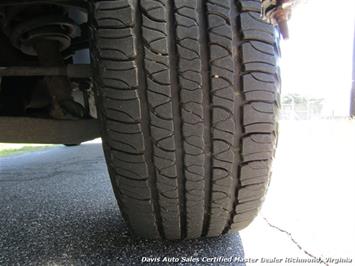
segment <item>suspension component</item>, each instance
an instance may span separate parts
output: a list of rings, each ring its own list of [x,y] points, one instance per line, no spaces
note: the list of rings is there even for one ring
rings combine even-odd
[[[80,35],[80,27],[71,19],[66,16],[65,11],[62,7],[47,5],[38,5],[40,6],[29,7],[11,7],[6,10],[6,15],[3,19],[3,30],[8,36],[13,46],[17,48],[27,55],[38,55],[34,46],[37,40],[48,40],[58,42],[58,48],[60,52],[70,47],[72,39]]]
[[[72,39],[80,36],[81,32],[80,27],[69,17],[67,9],[61,6],[46,4],[36,4],[38,5],[6,7],[2,17],[2,26],[5,33],[13,46],[28,55],[37,57],[41,67],[65,69],[66,65],[62,52],[71,46]],[[81,118],[85,116],[85,109],[78,103],[73,100],[71,83],[67,75],[51,75],[53,76],[44,75],[44,79],[48,93],[51,99],[51,105],[50,116],[57,119],[66,119]]]
[[[36,51],[33,47],[37,40],[48,40],[57,42],[59,44],[58,48],[60,52],[70,47],[72,38],[74,37],[76,32],[78,31],[78,27],[68,18],[54,17],[49,16],[47,17],[37,18],[17,26],[10,35],[10,39],[14,46],[20,49],[24,53],[30,55],[38,55]]]
[[[279,28],[281,34],[284,39],[289,39],[288,20],[290,19],[293,6],[295,5],[296,0],[262,0],[262,6],[263,14],[262,14],[264,19],[271,23]]]

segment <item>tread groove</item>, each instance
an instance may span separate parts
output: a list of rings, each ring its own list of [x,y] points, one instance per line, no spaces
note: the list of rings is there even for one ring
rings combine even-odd
[[[150,138],[151,134],[151,130],[149,125],[151,122],[149,114],[149,110],[148,105],[144,104],[143,117],[143,128],[145,128],[145,132],[144,136],[146,145],[146,159],[152,161],[148,164],[149,170],[149,175],[150,189],[151,189],[154,213],[156,219],[157,227],[160,238],[165,238],[164,231],[162,227],[162,218],[160,212],[160,208],[158,204],[158,195],[159,193],[157,189],[157,179],[155,171],[152,166],[154,165],[153,146],[152,142]],[[139,73],[139,79],[141,83],[143,88],[146,87],[146,81],[144,67],[144,57],[145,53],[144,50],[142,32],[141,27],[142,23],[141,14],[141,10],[139,2],[137,2],[137,27],[136,31],[137,45],[138,49],[141,53],[138,52],[138,62],[141,67]],[[143,92],[142,90],[139,90],[144,103],[147,102],[147,92]]]
[[[178,185],[178,195],[180,218],[180,227],[181,239],[185,239],[187,235],[186,222],[187,224],[186,211],[186,198],[185,194],[186,190],[186,183],[185,178],[183,161],[184,161],[182,131],[182,125],[181,114],[179,85],[178,76],[178,62],[176,42],[176,33],[175,8],[174,1],[168,1],[167,10],[169,20],[168,24],[169,30],[169,40],[168,44],[169,48],[169,59],[171,80],[172,107],[174,114],[173,118],[174,130],[175,144],[176,162]]]
[[[211,86],[210,73],[211,71],[209,66],[210,58],[210,54],[208,45],[209,41],[207,29],[207,24],[208,22],[206,9],[205,0],[199,0],[200,20],[200,25],[201,37],[200,41],[202,45],[201,54],[205,54],[207,56],[202,56],[201,60],[202,66],[202,77],[203,99],[204,117],[205,115],[204,121],[206,125],[204,134],[205,140],[205,144],[204,149],[206,156],[204,164],[205,172],[205,187],[204,210],[204,217],[202,233],[203,237],[207,236],[209,224],[209,220],[211,204],[210,199],[211,199],[212,187],[213,185],[211,181],[212,175],[212,158],[210,150],[212,149],[212,134],[210,129],[211,127],[211,111],[209,107],[211,103],[210,94],[212,89]]]
[[[234,133],[235,142],[242,148],[242,131],[239,125],[243,125],[243,119],[242,121],[243,113],[243,109],[242,107],[245,100],[243,96],[240,79],[240,67],[235,67],[235,81],[234,87],[238,95],[235,99],[236,103],[236,107],[235,118],[238,123]],[[235,211],[238,204],[238,198],[239,190],[241,186],[241,165],[240,167],[241,159],[241,155],[239,150],[238,152],[234,152],[236,156],[235,161],[233,168],[237,175],[233,179],[233,184],[231,187],[232,204],[232,208],[230,213],[230,217],[225,226],[223,232],[224,233],[228,232],[233,221],[235,215]],[[239,11],[233,0],[231,3],[231,12],[235,14],[232,18],[233,37],[232,38],[234,45],[238,48],[236,57],[234,61],[236,65],[241,65],[240,52],[241,39],[238,33],[236,24]]]

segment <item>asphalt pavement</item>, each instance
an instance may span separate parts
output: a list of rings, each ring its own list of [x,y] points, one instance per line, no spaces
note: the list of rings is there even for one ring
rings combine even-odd
[[[243,246],[238,233],[221,237],[197,240],[189,240],[180,242],[168,241],[153,241],[138,239],[130,235],[121,215],[112,190],[100,143],[91,143],[75,147],[58,146],[31,153],[0,158],[0,265],[130,265],[139,264],[148,258],[160,259],[161,264],[165,264],[164,259],[174,260],[176,265],[182,264],[186,265],[191,263],[183,263],[184,258],[189,259],[194,258],[200,265],[203,260],[234,257],[243,259],[244,255]]]
[[[355,211],[354,175],[355,169],[355,121],[347,120],[321,121],[281,121],[280,126],[280,137],[270,188],[261,212],[250,226],[239,234],[234,234],[216,238],[177,242],[144,240],[135,238],[130,235],[119,212],[111,187],[100,143],[92,143],[70,148],[59,146],[31,153],[0,158],[0,265],[130,265],[139,264],[145,259],[160,259],[162,265],[166,265],[164,258],[180,262],[173,265],[187,265],[191,263],[182,263],[182,259],[199,259],[199,265],[202,259],[236,258],[247,261],[246,265],[332,265],[354,265],[355,257]]]

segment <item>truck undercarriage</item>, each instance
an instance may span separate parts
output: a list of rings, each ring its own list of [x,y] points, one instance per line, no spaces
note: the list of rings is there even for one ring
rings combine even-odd
[[[89,49],[88,4],[83,1],[0,1],[0,76],[1,80],[0,101],[0,142],[60,143],[79,143],[100,136],[96,114],[90,63]],[[26,127],[26,134],[18,134],[18,128],[21,124]]]

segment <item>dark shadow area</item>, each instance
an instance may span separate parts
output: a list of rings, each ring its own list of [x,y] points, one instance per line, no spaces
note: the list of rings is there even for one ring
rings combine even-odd
[[[10,265],[14,264],[25,265],[33,264],[38,265],[67,264],[76,265],[129,265],[142,263],[142,257],[157,258],[172,258],[193,257],[201,260],[205,257],[211,258],[226,257],[245,257],[239,234],[235,234],[214,238],[176,242],[172,241],[153,241],[134,238],[130,235],[118,209],[111,187],[100,144],[85,144],[81,146],[71,148],[57,147],[42,151],[0,159],[0,265]]]

